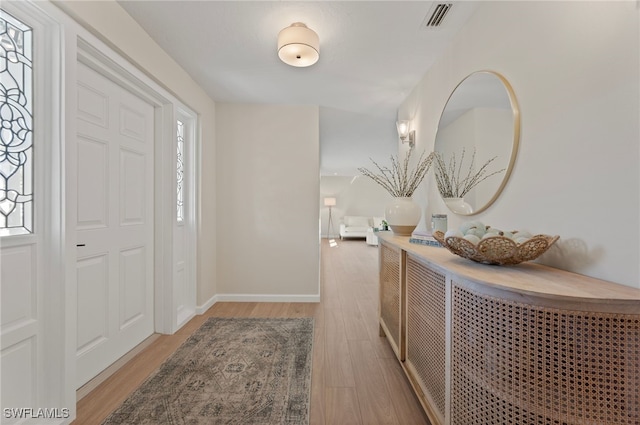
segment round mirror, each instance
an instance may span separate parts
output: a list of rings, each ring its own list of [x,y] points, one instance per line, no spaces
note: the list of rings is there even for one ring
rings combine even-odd
[[[520,116],[517,101],[509,82],[501,75],[491,71],[480,71],[469,75],[456,87],[446,103],[439,122],[434,149],[436,156],[434,169],[439,192],[448,208],[456,214],[471,215],[481,212],[488,208],[499,196],[509,177],[516,158],[520,135]]]

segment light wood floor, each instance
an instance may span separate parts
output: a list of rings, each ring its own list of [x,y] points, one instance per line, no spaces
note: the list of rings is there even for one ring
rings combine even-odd
[[[377,317],[378,276],[377,248],[368,245],[362,240],[338,241],[338,246],[331,249],[323,239],[321,266],[321,287],[322,301],[318,303],[217,303],[204,314],[194,318],[174,335],[162,335],[107,380],[77,403],[77,418],[72,424],[98,424],[122,403],[130,393],[134,390],[209,317],[314,317],[315,325],[310,415],[310,424],[368,425],[381,424],[416,425],[429,424],[403,372],[385,338],[379,336]]]

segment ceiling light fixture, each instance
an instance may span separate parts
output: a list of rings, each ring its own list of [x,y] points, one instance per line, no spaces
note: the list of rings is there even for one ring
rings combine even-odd
[[[315,64],[319,58],[319,37],[315,32],[307,27],[304,23],[296,22],[280,31],[278,35],[278,56],[286,64],[297,67],[306,67]]]
[[[409,143],[410,147],[413,147],[415,143],[415,130],[410,130],[410,126],[411,122],[408,120],[402,120],[396,122],[397,129],[400,140],[404,143]]]

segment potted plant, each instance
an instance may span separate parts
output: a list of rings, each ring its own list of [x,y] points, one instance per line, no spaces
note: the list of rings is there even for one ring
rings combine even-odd
[[[385,215],[388,225],[395,234],[402,235],[411,235],[421,218],[421,209],[412,199],[413,194],[423,180],[430,168],[434,158],[433,152],[427,155],[423,152],[414,167],[409,166],[413,148],[406,154],[402,164],[397,157],[391,156],[391,167],[383,166],[372,160],[378,171],[373,172],[366,168],[357,168],[363,175],[370,178],[385,189],[394,197],[394,201],[385,208]]]
[[[475,162],[476,150],[473,151],[468,169],[465,174],[462,171],[463,163],[465,159],[465,149],[463,148],[459,163],[455,153],[452,155],[447,164],[441,152],[434,152],[435,167],[434,171],[437,187],[445,203],[454,212],[462,214],[469,214],[473,212],[471,206],[464,201],[464,196],[480,183],[493,175],[506,171],[503,169],[487,174],[489,166],[498,156],[492,158],[487,161],[475,172]]]

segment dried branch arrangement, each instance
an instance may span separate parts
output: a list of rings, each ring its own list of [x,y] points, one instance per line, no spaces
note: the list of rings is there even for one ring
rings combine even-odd
[[[408,152],[401,165],[399,158],[391,157],[391,167],[380,166],[379,164],[372,160],[373,164],[377,167],[379,173],[373,172],[365,168],[357,168],[363,175],[370,178],[381,186],[386,190],[394,197],[411,197],[428,172],[432,164],[435,155],[432,153],[425,157],[424,151],[418,160],[416,167],[413,171],[409,170],[410,159],[413,149]]]
[[[438,189],[443,198],[462,198],[472,189],[480,183],[493,175],[504,172],[506,169],[502,169],[488,174],[488,167],[498,156],[491,158],[474,173],[476,150],[474,149],[466,175],[462,175],[462,169],[465,157],[465,149],[463,148],[459,164],[454,152],[447,165],[441,152],[434,152],[435,162],[435,176]]]

